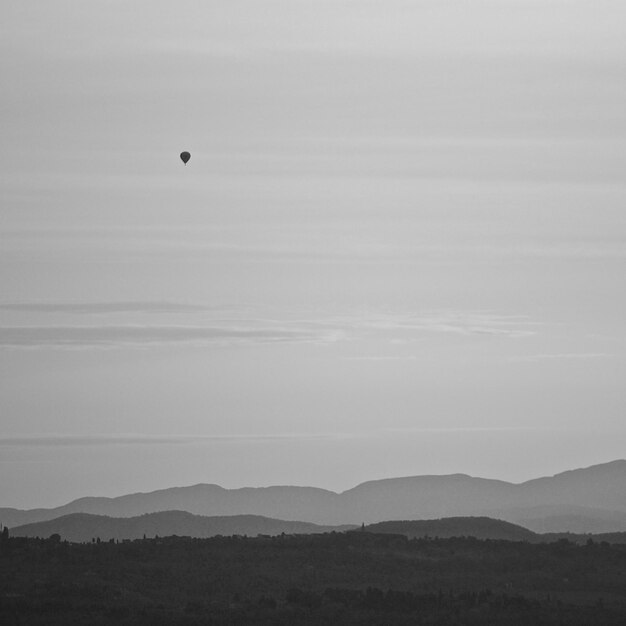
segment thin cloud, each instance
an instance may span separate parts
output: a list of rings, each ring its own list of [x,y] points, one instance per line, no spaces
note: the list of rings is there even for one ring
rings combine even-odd
[[[131,445],[197,445],[220,444],[271,443],[306,441],[345,441],[369,439],[400,434],[439,433],[443,434],[461,432],[510,432],[547,430],[542,428],[528,427],[490,427],[449,427],[433,428],[425,427],[387,428],[361,432],[286,433],[278,433],[266,435],[254,434],[228,435],[159,435],[149,436],[131,433],[107,435],[43,435],[0,437],[0,448],[75,447],[93,446],[104,447]]]
[[[512,357],[508,360],[515,362],[534,362],[556,360],[584,360],[610,358],[616,355],[613,354],[600,352],[591,352],[587,353],[555,353],[537,354],[522,356]]]
[[[172,326],[143,326],[57,327],[8,327],[0,328],[0,348],[26,349],[31,348],[51,348],[64,349],[134,347],[144,347],[166,345],[180,345],[203,346],[230,344],[300,343],[307,342],[313,343],[334,341],[338,339],[337,333],[287,328],[279,329],[235,328]]]
[[[160,436],[149,437],[136,435],[113,436],[41,436],[19,437],[6,437],[0,438],[0,447],[33,447],[88,446],[137,445],[175,444],[186,443],[188,438]]]
[[[412,331],[428,333],[445,333],[463,335],[489,335],[507,338],[521,338],[536,335],[538,323],[523,315],[501,315],[486,311],[436,311],[428,314],[367,314],[360,316],[353,316],[337,317],[320,323],[329,323],[348,328],[375,331]]]
[[[308,327],[333,329],[344,334],[348,338],[365,333],[369,334],[378,333],[385,334],[396,333],[453,334],[469,336],[490,336],[515,339],[528,337],[536,334],[541,323],[523,315],[504,315],[486,311],[474,311],[446,310],[423,313],[380,313],[376,312],[354,313],[343,315],[330,315],[317,318],[297,318],[294,322]],[[390,342],[398,344],[408,343],[409,337],[399,338],[395,335]],[[375,358],[385,358],[385,355],[370,355]],[[388,358],[400,358],[397,354]],[[362,358],[357,354],[353,358]]]
[[[131,434],[109,435],[42,435],[7,437],[0,437],[0,447],[8,448],[39,447],[71,447],[94,446],[103,447],[125,445],[181,445],[223,443],[256,443],[307,440],[332,440],[362,438],[368,435],[353,433],[279,433],[271,435],[217,435],[213,436],[197,435],[174,435],[150,436]]]
[[[0,327],[0,349],[54,348],[59,349],[76,349],[184,345],[193,346],[282,343],[309,343],[328,344],[343,340],[354,340],[367,335],[386,335],[398,339],[399,333],[403,340],[425,334],[453,334],[463,336],[489,336],[506,339],[524,338],[535,334],[537,323],[523,316],[510,316],[478,311],[445,311],[419,314],[354,313],[338,316],[320,314],[317,318],[310,315],[289,319],[272,319],[246,315],[231,317],[210,314],[219,313],[220,309],[199,308],[194,305],[181,305],[165,303],[120,303],[72,303],[9,305],[12,311],[22,311],[21,306],[30,306],[28,310],[46,313],[80,313],[105,315],[120,312],[202,312],[207,314],[203,325],[194,324],[124,325],[114,324],[91,326],[68,324],[61,325],[15,326]],[[384,360],[413,359],[417,357],[402,355],[368,354],[350,357],[365,360]]]
[[[16,312],[82,314],[104,315],[118,313],[170,313],[201,312],[227,309],[227,307],[209,307],[202,305],[160,301],[81,302],[45,302],[16,302],[0,303],[0,310]]]
[[[405,355],[407,356],[399,355],[395,356],[391,355],[382,356],[370,355],[364,355],[362,356],[357,356],[343,357],[346,359],[344,360],[357,361],[388,362],[389,361],[408,361],[417,360],[417,356],[413,355]]]
[[[465,432],[470,433],[475,432],[479,433],[484,432],[510,432],[531,431],[562,430],[558,428],[549,428],[530,426],[506,426],[502,427],[484,426],[453,426],[451,427],[409,427],[387,428],[382,431],[390,434],[405,433],[444,433],[442,434],[450,433]]]
[[[216,229],[203,229],[200,237],[197,230],[152,228],[122,232],[108,228],[85,230],[60,228],[35,230],[31,229],[6,231],[2,255],[10,258],[23,259],[25,255],[41,255],[54,260],[74,258],[77,253],[101,259],[105,254],[107,262],[124,263],[133,260],[154,260],[167,258],[171,261],[211,261],[229,263],[282,263],[288,260],[301,263],[321,264],[336,263],[348,264],[415,263],[427,259],[465,262],[469,259],[528,259],[599,260],[616,261],[626,259],[626,245],[619,237],[566,241],[554,236],[542,242],[533,241],[523,234],[518,240],[469,242],[456,239],[444,242],[423,238],[408,242],[377,236],[373,229],[366,235],[362,230],[356,236],[353,229],[342,228],[329,235],[330,229],[325,225],[315,229],[311,227],[274,230],[270,227],[262,228],[250,239],[248,233]],[[120,302],[121,311],[136,310],[131,307],[145,305],[147,311],[160,305],[165,311],[204,310],[209,307],[195,304],[165,302],[147,303]],[[33,311],[41,304],[43,310],[62,312],[60,306],[72,307],[72,303],[40,303],[17,302],[0,304],[0,310]],[[108,303],[93,303],[93,312]]]

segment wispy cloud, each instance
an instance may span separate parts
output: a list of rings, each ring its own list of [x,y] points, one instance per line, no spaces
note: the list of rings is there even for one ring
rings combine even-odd
[[[0,310],[15,312],[42,313],[87,314],[102,315],[120,313],[191,313],[218,310],[224,310],[228,307],[209,307],[202,305],[162,301],[130,301],[108,302],[42,302],[33,301],[29,302],[0,302]]]
[[[255,443],[289,441],[301,441],[352,439],[361,438],[374,435],[374,433],[279,433],[267,435],[254,434],[234,435],[161,435],[149,436],[130,433],[115,435],[41,435],[6,437],[0,437],[0,448],[47,447],[72,447],[95,446],[102,447],[126,445],[179,445],[233,443]]]
[[[542,261],[551,259],[620,261],[626,258],[626,243],[619,229],[613,236],[599,237],[550,233],[540,238],[532,232],[521,232],[513,239],[506,237],[482,237],[478,239],[467,225],[443,240],[433,224],[401,218],[406,227],[402,235],[396,234],[370,213],[362,217],[363,228],[356,229],[350,222],[339,223],[331,217],[321,216],[317,225],[294,225],[277,228],[264,223],[254,229],[209,227],[195,229],[153,227],[121,231],[114,228],[86,229],[65,228],[19,229],[4,230],[2,256],[20,262],[33,257],[56,261],[80,258],[120,264],[132,261],[150,262],[166,258],[172,261],[201,262],[209,260],[227,263],[282,263],[288,260],[309,264],[339,263],[344,264],[413,263],[431,259],[465,263],[470,260],[493,259],[524,259]],[[198,304],[161,303],[145,303],[147,308],[157,306],[190,309]],[[23,310],[32,303],[17,302],[0,305],[0,309]],[[120,306],[131,306],[131,302],[119,302]],[[100,303],[92,303],[94,313]],[[481,191],[478,184],[471,193]],[[62,305],[50,301],[49,307]]]
[[[353,356],[345,357],[345,360],[356,361],[388,362],[391,361],[410,361],[417,360],[417,355],[363,355],[361,356]]]
[[[78,314],[99,315],[109,323],[96,326],[79,324],[67,317],[61,324],[31,325],[22,324],[0,327],[0,349],[55,348],[70,349],[89,348],[142,347],[182,344],[192,346],[282,343],[311,343],[326,344],[344,340],[358,340],[370,336],[386,338],[389,344],[410,342],[431,334],[437,334],[514,339],[527,337],[537,333],[537,322],[524,316],[501,315],[486,311],[443,311],[407,313],[351,312],[342,315],[305,311],[300,316],[295,312],[261,316],[257,310],[240,308],[235,315],[223,316],[224,308],[162,302],[61,303],[20,303],[0,305],[5,311],[66,315]],[[174,325],[164,317],[159,324],[119,324],[118,313],[178,314]],[[350,355],[352,359],[379,361],[417,358],[411,355],[383,354]]]
[[[40,436],[4,437],[0,438],[0,447],[48,447],[71,446],[89,446],[134,445],[148,445],[185,443],[190,439],[183,437],[132,435],[102,435],[86,436],[78,435],[74,436],[68,435],[52,436],[48,435]]]
[[[416,433],[443,433],[441,434],[463,432],[467,433],[496,432],[509,432],[532,431],[561,430],[557,428],[548,428],[532,426],[464,426],[451,426],[449,427],[409,427],[387,428],[382,431],[391,434],[399,434],[403,433],[407,434]]]
[[[448,333],[462,335],[487,335],[511,338],[522,338],[536,334],[539,323],[526,316],[520,315],[502,315],[487,311],[432,311],[434,312],[407,314],[383,314],[371,313],[359,315],[334,318],[331,323],[340,325],[349,328],[376,331],[413,331],[427,333]]]
[[[508,360],[515,362],[535,362],[557,360],[584,360],[610,358],[616,355],[602,352],[587,352],[585,353],[556,353],[536,354],[512,357]]]
[[[8,327],[0,328],[0,348],[99,348],[136,347],[180,344],[202,346],[225,344],[245,344],[305,342],[326,342],[338,340],[337,333],[303,329],[237,328],[174,326],[137,326],[59,327],[49,326],[47,327]]]
[[[195,445],[261,443],[307,441],[339,441],[388,437],[416,434],[441,434],[495,432],[509,432],[555,430],[548,428],[519,426],[507,427],[478,426],[474,427],[459,426],[449,427],[406,427],[375,429],[357,432],[285,433],[263,434],[198,435],[192,434],[174,435],[170,434],[149,436],[134,433],[82,435],[32,435],[0,437],[0,448],[49,447],[76,447],[93,446],[102,447],[132,445],[142,446],[147,445]]]

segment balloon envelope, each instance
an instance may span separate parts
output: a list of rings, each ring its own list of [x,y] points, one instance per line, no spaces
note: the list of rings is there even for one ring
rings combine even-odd
[[[181,151],[180,157],[184,164],[186,165],[189,160],[190,160],[191,156],[190,152],[184,151],[182,153]]]

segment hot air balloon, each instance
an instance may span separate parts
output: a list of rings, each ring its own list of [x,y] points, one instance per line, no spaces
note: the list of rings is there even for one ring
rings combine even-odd
[[[183,162],[186,165],[189,160],[190,160],[191,156],[191,155],[188,151],[184,151],[180,153],[180,158]]]

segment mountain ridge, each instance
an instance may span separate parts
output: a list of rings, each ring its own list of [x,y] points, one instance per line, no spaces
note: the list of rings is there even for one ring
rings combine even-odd
[[[513,523],[524,521],[534,529],[581,532],[618,532],[626,529],[626,461],[621,459],[516,483],[458,473],[446,475],[422,475],[366,481],[342,492],[336,492],[320,488],[285,485],[228,489],[212,483],[162,489],[150,492],[141,492],[114,497],[83,497],[56,508],[23,510],[5,508],[0,510],[0,522],[10,527],[52,519],[71,513],[87,513],[117,517],[129,517],[161,511],[183,510],[196,515],[207,516],[257,515],[290,521],[303,521],[325,525],[373,523],[393,519],[433,519],[445,517],[492,515]],[[544,521],[554,517],[562,527],[555,527]]]

